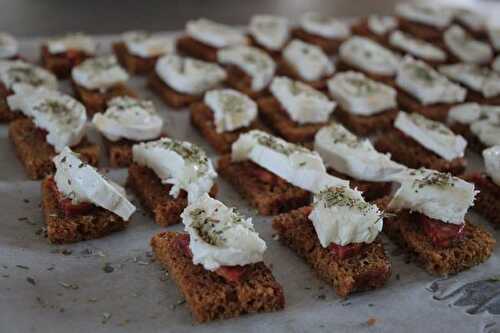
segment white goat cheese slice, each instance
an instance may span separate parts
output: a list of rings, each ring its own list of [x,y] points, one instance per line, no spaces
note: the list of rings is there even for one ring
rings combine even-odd
[[[443,35],[443,39],[446,46],[450,51],[453,54],[461,61],[466,63],[483,64],[490,62],[493,56],[493,50],[487,43],[477,40],[467,33],[465,29],[457,25],[453,25],[445,31]]]
[[[128,73],[119,65],[115,56],[110,55],[108,56],[102,56],[88,59],[72,69],[72,78],[76,84],[90,90],[99,90],[104,91],[113,86],[124,83],[129,79]]]
[[[328,16],[318,12],[305,12],[300,18],[300,25],[303,30],[311,34],[317,35],[325,38],[334,39],[343,39],[347,38],[350,34],[350,27],[346,22],[334,17]]]
[[[202,43],[215,48],[220,48],[232,45],[245,44],[248,42],[242,31],[236,29],[201,17],[200,19],[188,21],[186,25],[186,31],[189,36]]]
[[[149,32],[141,31],[129,31],[121,35],[122,40],[125,44],[129,53],[142,58],[148,58],[161,56],[165,54],[175,53],[176,49],[176,41],[174,37],[160,34],[153,34]]]
[[[290,37],[290,24],[287,18],[279,16],[269,15],[254,15],[251,19],[249,26],[249,31],[254,40],[259,44],[268,49],[273,51],[277,51],[283,48]]]
[[[181,217],[186,230],[190,237],[189,247],[192,254],[192,260],[195,265],[200,264],[207,270],[214,271],[223,266],[242,266],[263,261],[263,255],[266,249],[266,244],[254,229],[251,218],[246,218],[233,208],[229,208],[219,201],[204,193],[199,199],[192,203],[182,212]]]
[[[323,51],[320,47],[307,43],[297,39],[294,39],[287,45],[283,51],[283,58],[287,63],[287,64],[293,68],[301,79],[307,81],[315,81],[332,75],[335,69],[333,64],[326,54]]]

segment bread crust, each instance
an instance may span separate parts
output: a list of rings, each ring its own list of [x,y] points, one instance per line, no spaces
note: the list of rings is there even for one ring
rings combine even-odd
[[[189,57],[197,58],[205,61],[212,62],[217,62],[217,53],[218,49],[203,43],[187,35],[178,38],[176,43],[177,49],[180,53]]]
[[[340,106],[338,106],[334,112],[335,117],[343,124],[357,135],[366,136],[376,134],[387,130],[393,127],[393,124],[399,112],[399,109],[395,108],[388,109],[376,114],[367,116],[357,115],[347,111]]]
[[[441,122],[446,123],[450,109],[458,104],[455,103],[449,104],[440,103],[428,105],[423,105],[416,99],[401,89],[398,88],[397,97],[397,101],[400,108],[408,112],[415,112],[420,114],[424,116],[429,119]]]
[[[48,49],[47,45],[41,45],[41,62],[43,67],[54,74],[57,78],[61,79],[65,79],[71,76],[71,70],[85,60],[92,57],[94,56],[83,51],[77,50],[71,50],[71,56],[69,56],[67,52],[56,54],[51,54]]]
[[[329,55],[333,55],[337,53],[340,46],[345,39],[341,39],[325,38],[325,37],[309,33],[301,28],[294,28],[291,33],[294,38],[300,39],[306,42],[320,47],[325,53]]]
[[[201,95],[192,95],[186,94],[176,91],[165,83],[156,73],[157,72],[153,71],[149,75],[147,84],[150,90],[152,91],[159,97],[169,106],[177,110],[190,105],[203,99]]]
[[[499,203],[500,193],[500,186],[494,183],[488,175],[484,173],[469,173],[462,176],[463,179],[474,184],[476,190],[479,190],[475,199],[473,209],[483,216],[492,224],[497,228],[500,227],[500,207]]]
[[[117,42],[112,44],[112,48],[115,55],[117,59],[121,66],[125,68],[129,73],[136,75],[146,75],[153,71],[155,67],[156,62],[160,56],[145,57],[141,57],[130,53],[125,43],[123,42]]]

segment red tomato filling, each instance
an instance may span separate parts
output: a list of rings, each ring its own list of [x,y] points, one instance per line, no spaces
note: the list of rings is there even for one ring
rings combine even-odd
[[[445,223],[435,219],[430,218],[421,214],[420,213],[419,219],[421,224],[422,224],[425,235],[429,237],[432,243],[436,246],[445,248],[451,246],[455,243],[462,240],[464,237],[464,224],[457,225],[449,223]]]
[[[57,185],[53,178],[50,178],[50,185],[55,193],[59,208],[64,212],[65,216],[72,216],[81,215],[87,213],[94,208],[93,204],[88,202],[84,202],[76,204],[73,203],[72,200],[66,197],[58,190]]]
[[[362,243],[353,243],[343,246],[332,243],[331,243],[328,248],[336,259],[342,260],[356,255],[362,250],[364,244]]]
[[[230,283],[233,282],[238,282],[244,277],[247,272],[246,266],[242,266],[236,265],[238,266],[222,266],[214,272]],[[192,253],[189,247],[190,242],[190,238],[188,234],[183,234],[178,237],[177,241],[180,248],[184,253],[188,257],[192,258]]]

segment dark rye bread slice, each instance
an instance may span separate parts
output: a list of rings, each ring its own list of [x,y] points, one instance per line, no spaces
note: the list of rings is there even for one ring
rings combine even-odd
[[[227,154],[231,152],[231,145],[238,139],[240,134],[245,133],[251,130],[256,129],[266,131],[266,129],[257,117],[248,127],[242,128],[236,130],[219,133],[216,130],[213,113],[207,105],[202,102],[196,103],[191,106],[190,120],[192,125],[200,131],[202,135],[219,154]]]
[[[261,172],[270,173],[251,161],[236,162],[232,162],[230,155],[224,155],[219,159],[217,169],[218,173],[232,185],[253,207],[257,208],[258,212],[263,215],[274,215],[304,206],[310,203],[310,193],[307,191],[292,185],[281,178],[275,175],[277,181],[267,182],[258,177],[256,173]]]
[[[416,38],[425,40],[431,42],[436,42],[441,40],[444,30],[445,29],[440,29],[427,25],[416,22],[414,22],[402,17],[398,17],[399,25],[399,29],[412,35]]]
[[[123,96],[127,96],[137,98],[138,96],[133,90],[126,85],[121,83],[108,88],[103,92],[96,90],[90,90],[78,85],[71,79],[72,86],[74,91],[75,97],[83,103],[86,108],[88,116],[93,116],[95,113],[104,112],[107,106],[108,101],[115,97]]]
[[[125,229],[129,223],[110,211],[104,209],[96,206],[88,212],[84,214],[73,216],[66,216],[59,206],[57,199],[57,194],[52,183],[53,181],[51,177],[47,177],[41,182],[42,198],[42,206],[45,223],[47,226],[47,234],[50,242],[57,244],[71,243],[103,237],[113,232]]]
[[[27,118],[23,118],[14,121],[9,124],[9,137],[14,146],[17,157],[23,165],[29,178],[34,180],[41,179],[54,172],[55,168],[52,160],[57,154],[52,145],[46,142],[46,132],[36,127],[32,120]],[[99,146],[89,142],[85,137],[79,144],[71,149],[80,155],[81,159],[91,165],[98,166],[99,150]]]
[[[51,54],[48,49],[47,45],[41,45],[41,62],[43,67],[54,74],[57,78],[61,79],[65,79],[70,77],[72,68],[78,65],[85,60],[93,56],[85,52],[77,50],[71,50],[70,52],[66,52],[55,54]]]
[[[330,77],[324,77],[317,80],[311,81],[307,81],[302,78],[292,64],[288,63],[284,58],[277,59],[277,67],[276,74],[279,75],[286,76],[295,80],[304,82],[314,88],[321,91],[325,91],[327,88],[327,81]]]
[[[176,46],[178,52],[186,56],[200,59],[205,61],[212,62],[217,62],[217,53],[218,49],[203,43],[191,37],[186,35],[187,36],[182,36],[177,39]]]
[[[169,106],[175,109],[179,109],[185,107],[202,99],[202,95],[192,95],[186,94],[176,91],[165,83],[157,74],[156,71],[152,71],[148,78],[147,85],[149,88]]]
[[[455,122],[448,126],[455,133],[461,135],[466,139],[467,143],[467,148],[469,148],[476,153],[481,154],[483,150],[487,148],[481,141],[470,129],[470,125]]]
[[[386,47],[390,46],[389,45],[388,41],[389,37],[389,35],[392,31],[389,32],[385,34],[380,35],[373,32],[369,27],[368,22],[368,18],[364,17],[351,27],[351,30],[354,35],[357,35],[369,38],[382,45]]]
[[[356,188],[363,193],[363,198],[368,201],[372,201],[379,198],[389,195],[391,191],[392,187],[392,182],[374,182],[359,180],[353,178],[342,173],[336,171],[331,168],[328,168],[328,173],[336,177],[343,179],[348,180],[351,188]]]
[[[454,246],[447,248],[442,248],[433,245],[429,239],[423,232],[420,226],[414,219],[415,214],[411,214],[407,209],[399,212],[393,217],[385,217],[383,232],[394,242],[416,256],[417,262],[428,272],[433,275],[444,276],[457,273],[466,270],[487,260],[491,255],[496,242],[492,235],[479,226],[469,223],[466,219],[464,228],[465,238]],[[386,197],[376,201],[378,207],[387,211],[388,205],[391,199]]]
[[[128,169],[127,187],[131,189],[141,203],[154,218],[155,223],[161,226],[167,226],[180,223],[181,219],[180,215],[187,205],[187,192],[181,191],[176,199],[169,194],[172,185],[168,184],[162,184],[160,179],[153,170],[147,167],[132,163]],[[217,184],[211,188],[210,196],[215,197],[218,191]]]
[[[500,105],[500,94],[496,96],[490,97],[484,97],[481,93],[468,88],[467,93],[466,101],[469,102],[473,102],[484,105]]]
[[[447,121],[449,110],[457,104],[441,104],[423,105],[417,100],[401,89],[397,87],[397,101],[400,109],[410,113],[415,112],[420,114],[430,119],[441,122],[445,123]]]
[[[393,129],[387,131],[376,139],[374,146],[379,152],[391,154],[391,158],[395,161],[403,164],[411,168],[417,169],[422,167],[435,170],[441,172],[448,172],[454,175],[461,175],[465,170],[466,166],[466,162],[463,157],[454,159],[449,161],[441,157],[424,147],[412,138],[407,136],[397,129]]]
[[[359,115],[354,114],[338,106],[334,112],[336,118],[349,129],[358,135],[366,136],[385,131],[392,128],[394,122],[400,110],[396,108],[386,110],[376,114],[367,116]]]
[[[290,142],[299,143],[310,142],[314,140],[315,135],[320,129],[328,124],[328,122],[317,124],[300,124],[292,120],[276,98],[272,96],[264,97],[257,100],[257,102],[259,109],[259,114],[265,125],[275,132],[278,135]]]
[[[7,97],[12,94],[12,93],[13,92],[6,88],[4,84],[0,82],[0,123],[3,123],[10,122],[16,119],[24,117],[22,113],[11,110],[7,102]]]
[[[339,57],[337,60],[336,65],[336,72],[338,73],[346,71],[353,71],[360,72],[367,76],[369,78],[376,81],[383,83],[392,87],[396,86],[395,85],[394,79],[394,75],[385,75],[370,73],[360,68],[350,64],[346,62]]]
[[[184,296],[196,321],[203,322],[220,319],[225,319],[246,314],[277,311],[283,309],[285,305],[285,299],[283,290],[280,284],[276,281],[269,268],[262,262],[246,266],[247,274],[243,280],[232,283],[228,283],[216,273],[205,270],[202,265],[194,265],[191,259],[182,248],[179,240],[183,234],[172,232],[163,232],[154,236],[151,240],[151,245],[156,258],[162,266],[166,268]]]
[[[300,39],[306,42],[320,47],[325,53],[329,55],[333,55],[337,53],[340,46],[345,39],[336,39],[328,38],[318,35],[313,34],[306,31],[301,28],[292,29],[292,37]]]
[[[111,141],[104,136],[102,138],[105,149],[108,155],[109,163],[110,167],[116,168],[127,167],[133,163],[133,156],[132,149],[133,145],[137,144],[141,142],[145,142],[152,141],[158,139],[154,139],[142,141],[136,141],[125,139],[121,139],[117,141]],[[162,135],[161,137],[166,137],[166,135]]]
[[[137,75],[144,75],[149,73],[153,71],[155,67],[156,62],[160,56],[147,57],[143,57],[137,56],[129,52],[128,48],[124,42],[117,42],[112,44],[112,48],[115,55],[117,59],[121,66],[125,68],[129,73]]]
[[[489,176],[483,173],[469,173],[462,176],[463,179],[469,182],[474,183],[476,188],[479,192],[476,196],[474,203],[473,209],[483,216],[496,227],[500,227],[500,186],[493,182]]]
[[[380,239],[376,239],[373,243],[364,245],[361,252],[351,257],[340,260],[336,259],[327,248],[322,248],[312,223],[308,218],[310,207],[303,207],[286,214],[282,214],[274,218],[272,224],[273,229],[278,233],[280,241],[289,247],[306,260],[320,278],[335,288],[337,294],[341,297],[346,297],[352,293],[378,288],[383,286],[391,275],[391,265]]]
[[[239,91],[253,99],[255,99],[267,94],[267,87],[259,91],[253,91],[251,87],[252,87],[252,77],[250,76],[237,66],[233,65],[224,65],[227,75],[226,82],[228,86],[234,89]]]

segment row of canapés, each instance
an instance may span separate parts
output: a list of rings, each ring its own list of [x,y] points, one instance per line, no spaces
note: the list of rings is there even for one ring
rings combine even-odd
[[[382,231],[401,246],[410,250],[430,273],[441,275],[457,273],[489,258],[495,242],[489,233],[465,220],[465,214],[472,205],[491,222],[500,223],[497,195],[500,191],[500,140],[499,75],[492,69],[476,61],[490,41],[459,18],[465,15],[463,11],[451,11],[445,26],[441,20],[449,12],[411,4],[398,7],[398,19],[371,17],[352,26],[352,31],[366,37],[350,36],[351,28],[343,38],[333,38],[346,24],[315,14],[306,14],[298,27],[291,30],[282,18],[259,16],[252,20],[249,39],[240,31],[205,20],[192,21],[187,24],[188,36],[168,43],[163,37],[133,33],[125,35],[123,41],[114,45],[115,56],[95,57],[81,45],[94,45],[89,36],[73,35],[47,42],[42,51],[44,65],[62,77],[70,75],[77,100],[57,91],[57,79],[49,72],[21,60],[0,61],[1,113],[9,121],[9,135],[30,178],[44,179],[42,200],[49,240],[57,244],[99,237],[124,228],[136,208],[126,198],[124,189],[101,176],[95,168],[99,148],[84,137],[88,113],[103,136],[112,166],[129,166],[127,185],[159,224],[166,226],[183,222],[188,234],[165,232],[153,237],[152,246],[159,261],[166,266],[181,288],[196,318],[200,321],[284,308],[283,290],[262,262],[265,244],[254,231],[250,220],[214,199],[217,194],[217,173],[229,181],[263,215],[276,215],[272,225],[282,241],[306,259],[321,278],[332,284],[340,296],[382,286],[390,276],[390,262],[377,235]],[[140,100],[126,84],[128,75],[119,62],[130,72],[149,72],[148,85],[171,106],[191,106],[191,122],[221,155],[216,169],[199,146],[168,138],[152,102]],[[460,63],[446,65],[401,57],[410,50],[435,49],[442,37],[447,56],[460,45],[468,45]],[[487,173],[464,174],[466,143],[483,154]],[[415,47],[394,51],[391,40],[398,38]],[[325,52],[334,53],[339,48],[337,71]],[[377,134],[376,145],[355,135]],[[453,25],[448,28],[454,18],[468,30]],[[269,41],[283,40],[274,50]],[[390,27],[382,35],[377,27]],[[437,30],[440,38],[429,38]],[[393,195],[392,184],[400,186]]]

